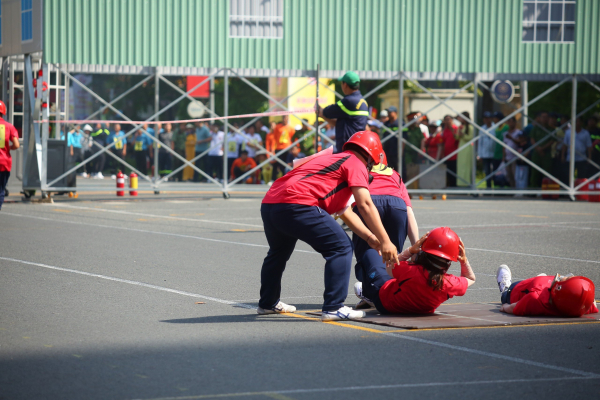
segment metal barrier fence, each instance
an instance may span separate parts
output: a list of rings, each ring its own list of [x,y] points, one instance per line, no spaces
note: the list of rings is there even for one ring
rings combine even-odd
[[[298,110],[290,110],[285,104],[288,99],[305,88],[309,82],[282,100],[275,99],[236,71],[229,68],[216,69],[192,89],[185,91],[161,75],[159,69],[136,84],[109,102],[93,91],[75,77],[64,66],[41,64],[42,78],[37,81],[37,92],[43,94],[37,99],[33,93],[33,74],[31,57],[26,55],[24,65],[24,131],[30,130],[24,139],[24,159],[23,190],[39,189],[43,192],[69,191],[73,188],[54,186],[63,178],[100,156],[106,154],[147,181],[156,193],[160,190],[161,185],[184,168],[189,167],[218,188],[226,198],[236,185],[268,163],[275,162],[287,168],[288,163],[280,157],[304,139],[318,135],[322,140],[332,143],[331,139],[321,133],[322,124],[316,129],[298,116]],[[151,140],[154,166],[154,178],[150,177],[110,151],[117,143],[111,143],[105,146],[94,143],[98,150],[92,155],[52,180],[47,180],[48,122],[63,123],[72,122],[67,111],[65,120],[50,121],[47,107],[42,106],[48,95],[42,88],[50,69],[65,78],[65,82],[73,82],[104,106],[80,122],[93,121],[94,117],[108,108],[123,120],[113,122],[127,123],[135,126],[120,139],[125,139],[139,131]],[[469,186],[464,188],[420,189],[409,189],[414,193],[446,193],[469,194],[495,193],[512,194],[559,194],[573,196],[583,193],[582,188],[590,181],[599,177],[600,166],[586,156],[587,163],[599,170],[583,183],[575,185],[575,134],[570,137],[569,183],[565,184],[561,180],[506,144],[492,133],[495,128],[520,113],[527,119],[526,109],[567,82],[571,82],[573,87],[571,122],[597,105],[599,100],[588,106],[581,112],[577,113],[577,81],[582,80],[600,92],[599,87],[584,76],[574,76],[566,77],[532,100],[523,99],[523,104],[496,124],[485,128],[476,123],[473,118],[462,117],[479,133],[474,137],[438,161],[403,137],[403,130],[418,122],[415,118],[405,123],[400,117],[398,131],[382,126],[382,144],[394,138],[397,142],[398,162],[397,169],[402,174],[402,160],[405,147],[432,164],[424,170],[406,181],[407,186],[433,171],[462,150],[477,143],[483,136],[487,136],[498,145],[515,156],[505,167],[519,160],[559,185],[561,189],[552,191],[538,189],[516,190],[491,190],[478,189],[479,185],[497,173],[497,169],[480,180],[476,181],[476,151],[473,152],[473,166],[470,182],[453,171],[447,172]],[[211,116],[203,120],[222,120],[224,124],[224,143],[217,143],[189,160],[179,154],[143,128],[143,123],[183,122],[179,121],[158,121],[161,115],[184,99],[196,101],[190,94],[205,83],[210,82],[213,89],[215,76],[224,78],[224,115],[218,116],[214,110],[214,99],[211,95],[211,107],[206,109]],[[263,145],[257,145],[258,149],[268,153],[267,159],[242,175],[229,182],[227,151],[230,131],[246,136],[245,129],[264,115],[295,115],[307,127],[307,132],[286,147],[271,153]],[[404,82],[408,81],[435,100],[437,104],[424,112],[425,115],[442,106],[457,115],[461,113],[448,104],[450,100],[472,88],[474,95],[474,100],[477,104],[477,89],[491,90],[475,76],[474,80],[458,89],[447,98],[442,99],[409,74],[402,71],[391,76],[363,96],[367,98],[392,81],[398,80],[400,113],[404,111]],[[274,104],[264,113],[233,116],[228,115],[230,77],[238,79]],[[115,104],[153,78],[155,83],[154,113],[144,121],[134,121],[116,108]],[[196,166],[196,162],[218,147],[223,147],[223,178],[221,182]],[[159,146],[182,164],[163,177],[158,178]],[[176,91],[180,96],[162,108],[159,107],[160,82]],[[567,124],[550,131],[533,120],[533,124],[545,131],[546,136],[527,149],[524,153],[531,152],[555,135],[558,129],[564,128]],[[231,125],[228,119],[241,117],[253,118],[238,129]],[[316,82],[339,98],[344,97],[320,81],[317,76]],[[39,183],[27,179],[36,167],[36,160]]]

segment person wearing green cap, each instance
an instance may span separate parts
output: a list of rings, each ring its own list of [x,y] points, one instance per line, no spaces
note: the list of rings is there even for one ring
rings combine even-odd
[[[328,106],[323,109],[318,108],[319,117],[324,119],[331,124],[335,125],[336,139],[335,153],[342,152],[343,146],[352,135],[357,132],[366,130],[369,113],[367,104],[359,90],[360,79],[357,73],[349,70],[340,80],[345,97],[334,104]]]

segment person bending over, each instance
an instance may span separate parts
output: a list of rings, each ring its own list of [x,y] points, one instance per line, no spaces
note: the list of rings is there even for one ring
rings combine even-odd
[[[463,296],[467,290],[475,281],[475,276],[466,256],[465,248],[463,243],[454,231],[447,227],[440,227],[433,230],[422,237],[413,245],[399,255],[400,263],[393,265],[385,265],[376,258],[377,250],[367,251],[361,261],[364,279],[362,285],[355,285],[355,294],[361,299],[374,305],[381,314],[431,314],[445,301],[455,296]],[[447,273],[452,261],[459,261],[461,265],[461,276],[459,277]],[[415,261],[406,261],[413,256]]]
[[[595,300],[595,285],[588,277],[570,275],[562,276],[558,274],[554,277],[541,274],[535,277],[512,283],[512,275],[508,265],[501,265],[497,271],[497,280],[501,295],[502,306],[499,311],[520,316],[548,316],[579,317],[585,314],[598,313],[598,309]]]
[[[269,250],[261,269],[260,299],[257,312],[263,314],[293,312],[297,309],[280,301],[282,274],[298,240],[304,241],[325,258],[325,289],[321,320],[328,320],[362,318],[364,313],[343,305],[348,293],[349,278],[352,266],[352,244],[349,237],[330,214],[339,214],[346,208],[351,195],[355,197],[357,205],[369,228],[361,227],[360,233],[367,238],[373,232],[372,244],[380,250],[374,250],[382,263],[398,262],[397,249],[389,239],[368,191],[368,172],[374,164],[383,162],[383,150],[378,136],[371,132],[356,132],[345,144],[341,153],[317,157],[294,169],[273,183],[262,202],[261,211],[265,234],[269,245]],[[360,218],[350,222],[356,227],[362,225]]]
[[[384,227],[392,242],[398,249],[402,249],[408,235],[411,245],[416,243],[419,237],[417,221],[413,212],[410,198],[400,175],[386,164],[384,159],[384,163],[374,166],[371,171],[372,180],[369,186],[370,195],[378,211]],[[361,261],[365,253],[372,248],[368,243],[354,232],[352,239],[354,246],[355,256],[358,262],[355,267],[355,275],[359,283],[363,281]],[[354,308],[369,308],[369,304],[361,300]],[[354,207],[352,211],[362,218],[358,209]]]

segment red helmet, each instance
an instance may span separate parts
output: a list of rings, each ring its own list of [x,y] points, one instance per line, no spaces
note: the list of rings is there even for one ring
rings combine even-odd
[[[7,114],[6,106],[4,102],[2,101],[0,101],[0,114],[5,115]]]
[[[459,246],[460,240],[457,234],[448,227],[439,227],[432,230],[420,249],[426,253],[434,255],[450,261],[456,262],[458,260]]]
[[[590,308],[594,301],[595,295],[595,288],[594,284],[589,278],[581,276],[575,276],[563,281],[558,281],[554,283],[551,289],[551,297],[552,303],[557,310],[563,315],[575,317],[579,317],[586,313]]]
[[[383,162],[385,156],[379,136],[375,133],[370,131],[360,131],[352,135],[348,141],[342,146],[345,151],[348,144],[352,144],[356,145],[366,151],[371,157],[374,161],[375,165]]]

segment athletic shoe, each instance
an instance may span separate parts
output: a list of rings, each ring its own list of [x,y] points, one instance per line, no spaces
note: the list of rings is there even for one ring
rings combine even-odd
[[[545,273],[541,273],[537,275],[537,277],[546,276],[548,275]]]
[[[355,310],[365,310],[369,309],[373,307],[370,303],[364,300],[360,300],[354,307]]]
[[[374,303],[369,299],[363,295],[362,290],[362,282],[356,282],[354,286],[354,292],[356,296],[360,299],[359,304],[358,302],[355,308],[356,309],[360,309],[365,308],[374,307]],[[370,307],[366,307],[365,304],[369,306]]]
[[[289,305],[280,301],[277,304],[270,309],[264,309],[260,307],[257,308],[257,313],[261,315],[271,314],[288,313],[293,313],[296,311],[296,307],[292,305]]]
[[[500,292],[502,293],[506,291],[510,288],[511,284],[511,278],[512,278],[510,269],[507,265],[503,264],[498,268],[497,273],[497,281],[499,288]]]
[[[114,174],[112,174],[111,177],[112,180],[116,180],[116,175]]]
[[[344,306],[339,309],[335,311],[323,311],[321,316],[321,320],[324,321],[347,320],[358,319],[365,317],[366,313],[363,311],[355,310],[346,306]]]
[[[104,177],[102,173],[100,172],[98,172],[96,176],[97,179],[104,179]]]

